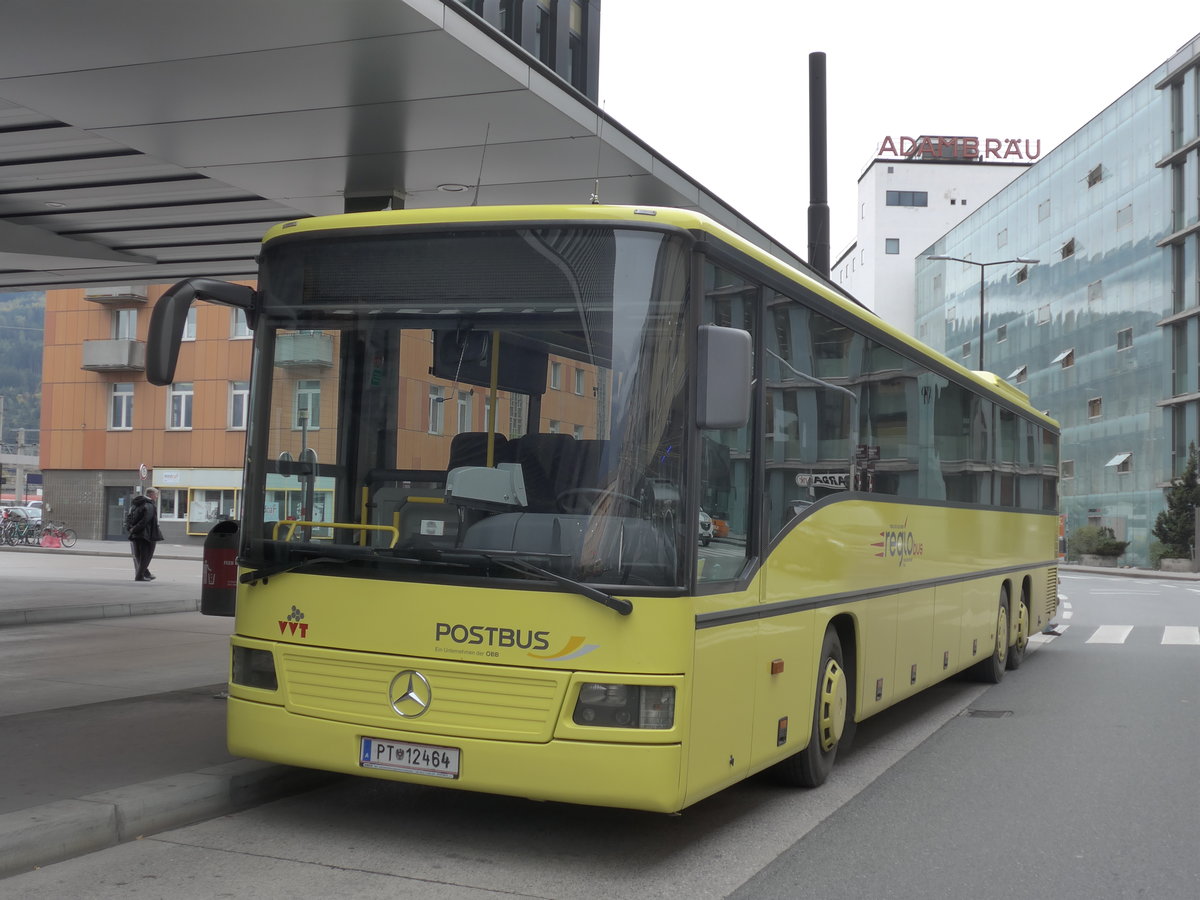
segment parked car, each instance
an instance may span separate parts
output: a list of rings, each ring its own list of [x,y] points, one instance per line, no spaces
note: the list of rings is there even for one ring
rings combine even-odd
[[[13,518],[24,519],[40,524],[42,520],[42,510],[40,507],[26,506],[12,506],[4,508],[4,512]]]

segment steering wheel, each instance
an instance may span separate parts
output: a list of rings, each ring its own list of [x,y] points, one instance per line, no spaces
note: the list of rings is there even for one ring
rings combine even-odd
[[[629,495],[601,488],[575,488],[562,491],[556,496],[556,502],[565,512],[577,514],[591,514],[597,505],[605,498],[612,498],[626,505],[636,512],[641,509],[641,501]]]

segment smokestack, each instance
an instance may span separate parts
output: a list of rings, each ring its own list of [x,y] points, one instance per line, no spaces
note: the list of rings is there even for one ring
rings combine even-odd
[[[830,270],[830,246],[829,227],[826,101],[826,55],[822,51],[809,54],[810,203],[808,210],[808,264],[821,275],[828,278]]]

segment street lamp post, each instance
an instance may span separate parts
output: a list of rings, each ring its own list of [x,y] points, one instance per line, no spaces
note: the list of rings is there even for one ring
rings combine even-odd
[[[984,319],[985,307],[984,299],[985,287],[985,273],[988,266],[1017,263],[1022,264],[1037,264],[1041,260],[1026,258],[1017,258],[984,262],[944,255],[931,255],[925,259],[937,261],[955,261],[979,267],[980,276],[979,299],[979,370],[984,370],[984,341],[985,323]]]

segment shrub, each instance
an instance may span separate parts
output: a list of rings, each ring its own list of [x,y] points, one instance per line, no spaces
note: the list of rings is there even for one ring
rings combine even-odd
[[[1105,526],[1086,525],[1076,529],[1068,536],[1068,553],[1073,559],[1083,555],[1093,555],[1115,557],[1122,555],[1130,542],[1117,540],[1112,529]]]

